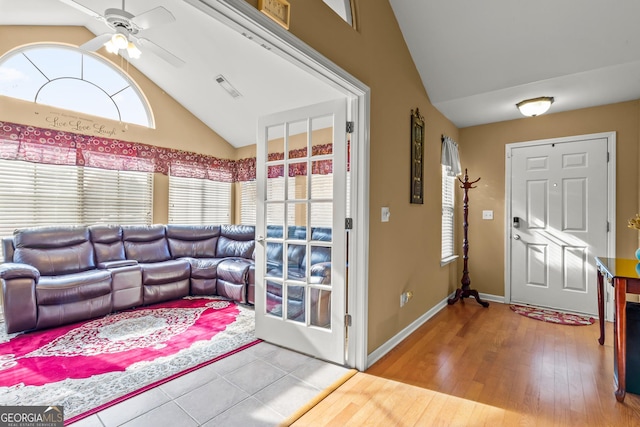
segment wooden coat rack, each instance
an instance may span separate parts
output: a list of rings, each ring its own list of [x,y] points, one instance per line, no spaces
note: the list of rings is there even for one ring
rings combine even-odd
[[[464,191],[463,206],[463,235],[463,275],[461,281],[462,287],[457,289],[454,297],[448,299],[448,304],[451,305],[460,300],[464,303],[463,299],[472,296],[474,297],[476,301],[484,307],[488,307],[489,303],[481,300],[477,291],[470,289],[470,285],[471,281],[469,276],[468,267],[468,204],[469,200],[468,193],[468,189],[477,188],[473,184],[477,183],[480,179],[470,182],[467,173],[467,169],[465,169],[464,181],[458,177],[458,180],[462,183],[461,187]]]

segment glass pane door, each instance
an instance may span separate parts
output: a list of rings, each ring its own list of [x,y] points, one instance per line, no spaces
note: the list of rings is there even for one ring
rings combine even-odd
[[[334,362],[344,363],[345,272],[346,268],[344,228],[346,190],[346,101],[342,100],[266,117],[260,120],[257,170],[258,190],[257,225],[258,245],[256,253],[256,332],[259,338]]]

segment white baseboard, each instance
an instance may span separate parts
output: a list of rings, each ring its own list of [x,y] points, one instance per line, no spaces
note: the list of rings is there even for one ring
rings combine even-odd
[[[504,304],[505,302],[505,297],[503,296],[498,296],[490,294],[480,293],[479,292],[480,299]]]
[[[453,292],[417,319],[389,340],[375,350],[367,356],[367,368],[371,366],[379,360],[406,338],[414,332],[427,321],[448,305],[447,300],[455,295]],[[504,297],[490,294],[479,293],[481,299],[483,300],[501,303],[504,303]]]

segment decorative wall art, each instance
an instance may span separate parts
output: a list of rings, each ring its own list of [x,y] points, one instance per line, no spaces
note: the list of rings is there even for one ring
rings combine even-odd
[[[258,0],[258,9],[286,29],[290,28],[289,27],[290,15],[290,5],[288,1],[284,0]]]
[[[411,110],[411,194],[410,203],[415,204],[423,204],[424,200],[424,182],[423,178],[424,172],[424,164],[423,160],[424,154],[424,118],[420,113],[417,107],[415,111]]]

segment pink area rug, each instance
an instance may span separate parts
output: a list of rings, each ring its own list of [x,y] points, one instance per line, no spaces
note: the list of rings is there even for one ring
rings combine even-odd
[[[66,423],[74,422],[114,404],[257,343],[254,333],[254,310],[218,297],[188,297],[182,299],[113,314],[101,318],[57,328],[22,334],[7,335],[0,331],[0,405],[64,405]]]
[[[553,310],[529,306],[517,305],[513,304],[509,306],[515,313],[534,319],[551,323],[566,325],[592,325],[596,320],[592,317],[560,312]]]

